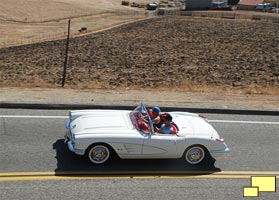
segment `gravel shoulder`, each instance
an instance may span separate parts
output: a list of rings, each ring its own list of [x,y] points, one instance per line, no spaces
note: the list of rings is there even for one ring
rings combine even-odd
[[[175,107],[198,108],[227,109],[254,110],[279,111],[279,96],[265,95],[240,95],[226,94],[220,95],[216,93],[181,92],[158,91],[144,90],[121,90],[99,89],[82,90],[61,88],[56,89],[42,88],[12,88],[6,87],[0,89],[1,94],[0,99],[0,103],[20,103],[43,104],[61,104],[92,105],[127,105],[134,106],[142,102],[149,106],[158,105],[158,106]]]

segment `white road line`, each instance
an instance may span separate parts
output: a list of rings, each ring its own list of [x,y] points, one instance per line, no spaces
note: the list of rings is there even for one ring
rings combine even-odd
[[[241,121],[225,120],[208,120],[209,122],[216,123],[233,123],[248,124],[260,124],[275,125],[279,125],[279,122],[275,122],[259,121]]]
[[[33,116],[29,115],[31,116],[27,115],[0,115],[0,118],[31,118],[46,119],[66,119],[70,117],[68,116]]]
[[[0,118],[25,118],[42,119],[67,119],[70,117],[66,116],[41,116],[23,115],[0,115]],[[225,120],[208,120],[209,122],[216,123],[231,123],[248,124],[258,124],[275,125],[279,125],[279,122],[275,122],[259,121],[243,121]]]

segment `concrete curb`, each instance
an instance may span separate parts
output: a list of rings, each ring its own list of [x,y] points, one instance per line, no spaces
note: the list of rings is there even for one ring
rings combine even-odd
[[[11,109],[41,109],[56,110],[54,109],[61,110],[67,110],[90,109],[103,109],[124,110],[132,110],[137,106],[126,105],[128,106],[120,105],[104,105],[82,104],[58,104],[36,103],[15,103],[1,102],[0,104],[0,108]],[[279,116],[279,111],[267,110],[249,110],[233,109],[229,109],[207,108],[199,108],[177,107],[168,107],[160,106],[160,108],[166,112],[175,111],[191,112],[196,113],[207,113],[224,114],[228,114],[251,115],[262,115]]]

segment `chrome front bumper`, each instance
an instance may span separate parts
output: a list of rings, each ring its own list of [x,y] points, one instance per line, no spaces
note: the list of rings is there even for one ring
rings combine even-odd
[[[74,145],[72,141],[67,141],[67,145],[69,150],[74,153],[78,155],[84,155],[85,154],[85,150],[83,149],[75,149]]]
[[[64,143],[67,143],[68,149],[72,152],[78,155],[83,155],[85,154],[85,150],[83,149],[76,149],[73,140],[72,142],[73,137],[70,131],[70,121],[68,120],[65,125],[65,128],[68,129],[68,130],[65,135],[64,137],[65,139],[64,138]]]

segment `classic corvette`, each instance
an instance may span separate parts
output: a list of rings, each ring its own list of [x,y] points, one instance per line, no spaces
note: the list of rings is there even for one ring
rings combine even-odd
[[[198,164],[205,160],[206,155],[210,154],[214,158],[222,155],[230,151],[230,150],[213,127],[209,124],[206,118],[197,114],[185,112],[168,112],[172,117],[172,123],[175,123],[177,129],[175,133],[169,134],[161,134],[154,131],[153,123],[150,117],[149,110],[141,103],[138,107],[131,111],[121,110],[78,110],[69,112],[69,119],[66,124],[67,131],[65,137],[69,150],[78,155],[82,155],[87,156],[92,163],[97,164],[102,164],[109,160],[114,153],[123,159],[176,159],[181,158],[190,164]]]

